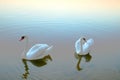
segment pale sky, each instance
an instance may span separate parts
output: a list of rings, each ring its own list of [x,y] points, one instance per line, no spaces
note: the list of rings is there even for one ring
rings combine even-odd
[[[80,21],[83,24],[90,23],[95,25],[99,23],[100,26],[100,24],[104,24],[104,26],[102,25],[104,28],[105,24],[108,25],[109,23],[109,25],[113,24],[118,26],[119,28],[120,14],[120,0],[0,0],[0,21],[1,21],[0,25],[5,26],[14,24],[21,25],[25,25],[25,24],[30,26],[31,25],[41,25],[41,23],[60,23],[58,22],[65,23],[79,23],[80,25]]]
[[[0,10],[5,11],[14,11],[19,10],[24,12],[28,11],[29,12],[33,12],[52,13],[60,14],[71,13],[80,14],[84,13],[82,14],[93,13],[99,11],[104,12],[102,11],[107,11],[111,12],[116,11],[120,12],[120,0],[0,0]]]
[[[104,15],[110,17],[108,16],[113,16],[115,15],[120,16],[119,13],[120,15],[120,0],[0,0],[0,16],[5,16],[14,17],[15,15],[20,16],[26,16],[30,17],[34,16],[38,17],[43,16],[41,17],[45,17],[49,18],[48,17],[52,18],[55,17],[55,18],[57,17],[61,18],[62,17],[72,17],[72,16],[76,17],[80,16],[79,17],[83,16],[85,17],[94,16],[92,15],[101,17],[102,14],[104,18]]]

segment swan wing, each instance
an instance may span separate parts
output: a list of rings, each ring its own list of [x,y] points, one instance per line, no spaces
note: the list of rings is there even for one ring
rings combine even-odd
[[[94,42],[95,41],[91,38],[87,40],[88,41],[84,43],[83,48],[83,53],[88,53],[90,49]]]
[[[47,49],[48,49],[49,46],[46,44],[35,44],[32,48],[31,47],[29,51],[28,51],[26,55],[27,59],[37,59],[45,55],[47,54],[45,54]]]
[[[80,39],[78,39],[75,43],[75,50],[78,55],[81,51],[80,48],[81,50],[80,46],[81,48],[80,44],[81,46]]]

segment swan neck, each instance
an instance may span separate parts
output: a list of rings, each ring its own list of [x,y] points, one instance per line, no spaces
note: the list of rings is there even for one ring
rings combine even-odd
[[[81,52],[83,52],[83,40],[81,38],[80,42],[81,44],[80,43]]]
[[[28,36],[26,39],[25,50],[24,48],[25,53],[28,47]]]
[[[21,57],[26,58],[26,54],[28,46],[28,37],[26,37],[24,50],[23,52],[23,56]]]

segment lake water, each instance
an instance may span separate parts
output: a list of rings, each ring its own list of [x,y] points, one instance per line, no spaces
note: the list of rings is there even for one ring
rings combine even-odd
[[[119,63],[120,57],[120,21],[120,16],[114,14],[106,16],[98,16],[90,15],[92,16],[66,17],[59,18],[57,17],[43,17],[32,15],[33,16],[20,15],[19,13],[16,15],[12,13],[10,14],[6,13],[6,14],[1,13],[0,32],[0,79],[3,80],[57,80],[120,80],[120,61]],[[22,53],[24,48],[24,42],[19,42],[19,40],[22,35],[27,35],[29,38],[29,48],[33,45],[37,43],[45,43],[49,45],[53,45],[53,49],[50,54],[50,57],[48,57],[48,60],[40,59],[42,60],[35,61],[29,62],[31,61],[22,61],[21,56]],[[79,59],[76,59],[74,54],[75,52],[74,45],[76,40],[82,36],[86,36],[86,39],[93,38],[94,40],[94,44],[92,48],[89,56],[85,56],[81,58],[80,63],[79,65],[78,63]],[[88,63],[86,60],[89,59]],[[50,58],[51,56],[52,60]]]

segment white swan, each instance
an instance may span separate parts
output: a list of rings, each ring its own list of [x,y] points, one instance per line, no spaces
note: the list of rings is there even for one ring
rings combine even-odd
[[[26,43],[23,54],[22,55],[22,59],[30,60],[34,60],[39,59],[47,55],[50,55],[48,54],[50,50],[51,50],[53,46],[49,46],[46,44],[36,44],[29,49],[28,52],[26,51],[28,46],[28,37],[26,36],[22,36],[20,40],[21,41],[25,39],[26,39]]]
[[[83,37],[79,38],[75,43],[75,50],[76,54],[80,55],[84,55],[88,54],[91,46],[93,45],[94,41],[94,40],[90,38],[90,39],[87,40]]]

